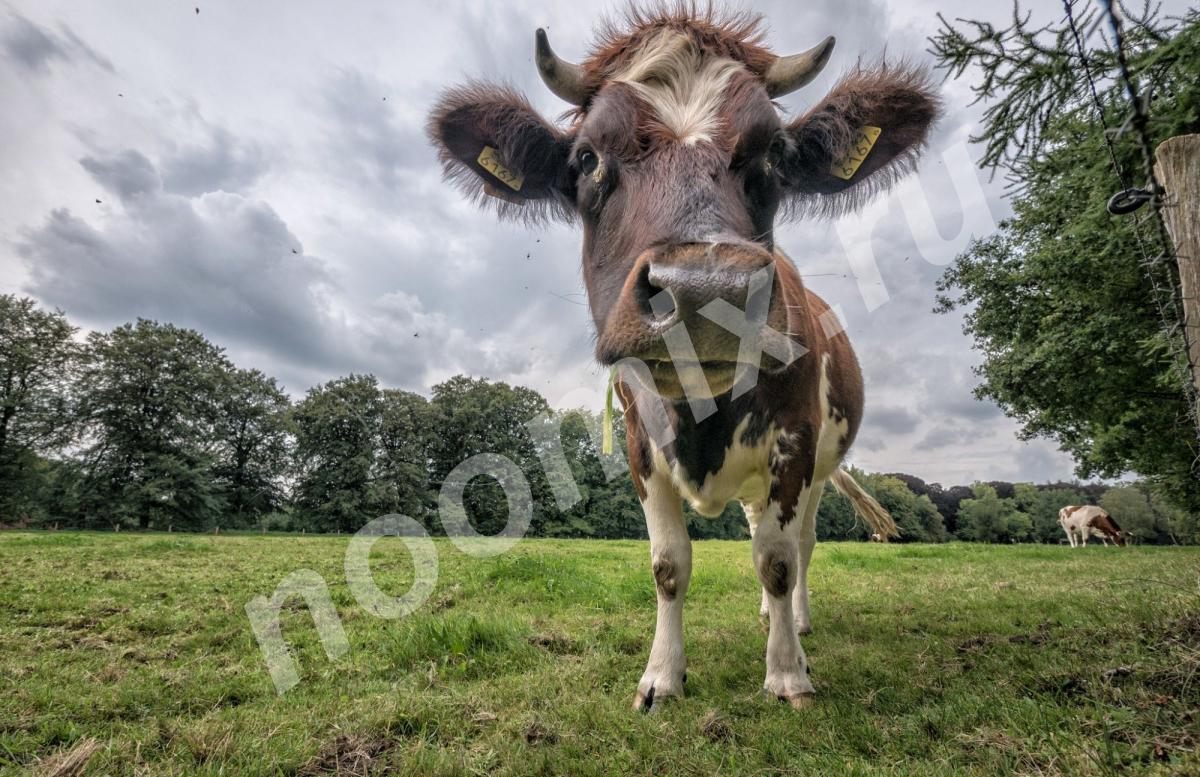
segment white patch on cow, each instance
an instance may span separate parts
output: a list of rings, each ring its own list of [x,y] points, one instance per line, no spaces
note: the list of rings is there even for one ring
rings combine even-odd
[[[829,376],[830,353],[823,354],[819,390],[820,414],[822,422],[818,440],[816,460],[814,471],[814,480],[824,481],[841,465],[841,442],[849,432],[849,422],[846,417],[836,420],[830,397],[832,388]]]
[[[715,517],[721,514],[728,503],[736,499],[743,502],[765,503],[771,485],[770,454],[775,447],[779,433],[772,427],[753,445],[743,445],[742,437],[751,420],[747,415],[738,425],[727,448],[721,470],[707,474],[702,484],[693,483],[680,462],[669,463],[661,449],[651,441],[652,471],[666,473],[674,487],[698,514],[709,517]]]
[[[705,55],[696,49],[688,37],[672,30],[663,30],[644,44],[626,67],[615,75],[612,80],[628,84],[652,110],[658,122],[670,131],[681,144],[690,145],[703,141],[711,142],[718,131],[720,120],[719,112],[726,89],[735,74],[746,69],[743,64],[730,59]]]

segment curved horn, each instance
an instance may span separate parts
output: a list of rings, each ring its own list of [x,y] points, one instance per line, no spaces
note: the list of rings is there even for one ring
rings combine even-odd
[[[834,47],[835,39],[832,35],[814,47],[804,53],[779,57],[771,64],[764,76],[765,85],[769,96],[775,98],[788,94],[807,84],[815,78],[826,64]]]
[[[542,79],[551,92],[562,99],[577,106],[581,106],[586,102],[587,92],[584,83],[584,69],[579,65],[559,58],[551,48],[545,30],[540,28],[536,30],[535,43],[535,55],[537,67]]]

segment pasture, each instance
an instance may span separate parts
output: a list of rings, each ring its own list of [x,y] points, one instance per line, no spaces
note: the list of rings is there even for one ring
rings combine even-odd
[[[346,537],[6,533],[0,536],[0,770],[6,773],[153,774],[1008,774],[1200,773],[1200,553],[1191,548],[818,544],[810,575],[815,633],[804,638],[820,700],[801,711],[761,696],[765,634],[757,620],[759,593],[746,542],[698,542],[687,605],[688,697],[650,716],[629,709],[653,637],[654,591],[645,542],[526,540],[497,558],[477,561],[439,539],[439,581],[432,597],[409,618],[388,622],[363,611],[346,587],[343,566]],[[283,631],[299,662],[301,682],[282,698],[275,693],[244,610],[245,603],[302,567],[323,575],[352,647],[337,661],[327,659],[304,607],[284,607]],[[402,594],[410,583],[409,556],[397,539],[383,539],[371,553],[375,579],[386,592]]]

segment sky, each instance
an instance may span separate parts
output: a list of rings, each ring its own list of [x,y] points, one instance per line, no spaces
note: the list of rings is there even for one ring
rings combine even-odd
[[[529,227],[496,221],[445,184],[423,130],[426,112],[441,89],[473,76],[506,81],[523,91],[546,117],[557,117],[568,107],[543,88],[532,62],[534,29],[545,26],[559,55],[582,60],[597,20],[621,6],[609,1],[280,2],[0,0],[0,292],[31,296],[87,329],[104,329],[142,317],[199,329],[241,366],[262,368],[296,397],[312,386],[351,372],[376,374],[383,384],[427,394],[433,384],[460,372],[530,386],[558,407],[601,407],[606,375],[593,361],[594,330],[583,298],[578,233],[572,226]],[[940,84],[947,111],[934,133],[921,173],[858,217],[781,225],[776,236],[812,288],[835,305],[858,352],[866,380],[868,410],[850,462],[872,471],[905,471],[946,485],[996,479],[1042,482],[1072,478],[1072,461],[1048,441],[1021,442],[1014,422],[972,394],[979,357],[962,331],[962,316],[933,314],[936,279],[973,236],[987,235],[1008,212],[1001,185],[973,168],[980,151],[968,143],[982,109],[970,104],[969,78]],[[775,0],[748,5],[765,15],[776,52],[802,51],[832,33],[839,43],[823,75],[781,103],[794,115],[814,104],[857,59],[902,58],[922,64],[940,5],[929,0]],[[952,16],[1006,21],[1012,11],[1006,2],[956,0]],[[1028,6],[1050,21],[1062,13],[1059,2],[1038,0]]]

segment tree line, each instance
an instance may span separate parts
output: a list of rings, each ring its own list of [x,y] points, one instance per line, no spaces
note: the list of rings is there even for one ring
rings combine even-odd
[[[352,533],[377,516],[402,512],[438,534],[438,492],[457,465],[479,453],[499,453],[516,464],[526,476],[534,502],[530,537],[645,538],[644,520],[627,472],[609,479],[599,451],[601,415],[584,410],[557,411],[534,389],[459,375],[433,387],[430,396],[384,387],[371,375],[348,375],[312,388],[294,402],[273,378],[257,370],[239,368],[202,333],[145,319],[82,337],[62,312],[43,310],[30,298],[0,295],[0,525],[69,528],[201,531],[258,530]],[[946,489],[906,474],[882,475],[853,473],[894,515],[907,541],[941,542],[953,538],[991,542],[1058,542],[1057,511],[1063,504],[1099,501],[1146,542],[1196,542],[1196,523],[1138,485],[1122,487],[993,483]],[[484,477],[471,480],[463,499],[473,526],[484,535],[499,532],[508,519],[506,494],[495,480]],[[867,539],[867,531],[846,500],[830,490],[822,504],[817,531],[822,539]],[[741,511],[734,505],[716,520],[689,515],[690,530],[696,538],[748,537]],[[581,498],[567,509],[559,509],[553,477],[570,479]],[[570,471],[548,475],[544,463],[551,447],[560,449]],[[624,443],[620,419],[613,419],[615,440]]]

